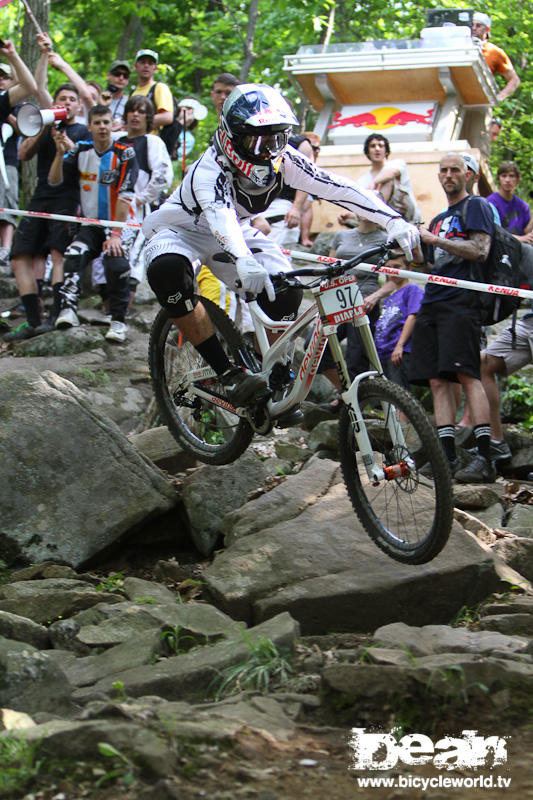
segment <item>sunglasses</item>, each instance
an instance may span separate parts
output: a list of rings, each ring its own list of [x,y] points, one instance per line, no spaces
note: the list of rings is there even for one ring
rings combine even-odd
[[[314,145],[316,146],[311,145],[313,151],[315,152],[319,152],[321,148],[322,147]]]
[[[121,77],[127,79],[129,79],[129,73],[128,73],[124,71],[115,71],[111,72],[111,74],[116,77]]]

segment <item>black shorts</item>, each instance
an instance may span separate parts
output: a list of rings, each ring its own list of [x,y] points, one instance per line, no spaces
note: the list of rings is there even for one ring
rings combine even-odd
[[[20,222],[15,232],[11,253],[11,257],[22,254],[46,256],[52,248],[63,253],[73,238],[77,227],[76,223],[72,223],[35,217],[23,217]],[[77,205],[72,203],[71,199],[66,200],[45,198],[32,200],[28,208],[31,211],[73,215],[77,214]]]
[[[452,300],[423,304],[417,314],[412,339],[409,379],[412,384],[426,385],[430,378],[437,378],[457,382],[457,372],[480,379],[480,331],[479,312],[469,299],[461,300],[452,297]]]

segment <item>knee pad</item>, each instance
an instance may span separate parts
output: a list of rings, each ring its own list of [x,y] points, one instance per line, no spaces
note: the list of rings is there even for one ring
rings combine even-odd
[[[197,304],[197,300],[194,295],[194,275],[191,263],[183,256],[173,253],[169,253],[155,258],[147,268],[147,279],[161,306],[169,312],[170,316],[178,318],[186,315],[192,311]]]
[[[107,283],[114,282],[118,282],[127,281],[130,275],[130,268],[129,261],[123,256],[110,256],[106,254],[103,257],[103,264]]]
[[[276,288],[276,296],[273,302],[269,301],[265,291],[261,292],[258,296],[258,303],[263,310],[271,319],[279,321],[284,320],[292,321],[296,319],[299,307],[303,297],[303,288],[292,286],[287,287]]]
[[[64,255],[64,273],[82,273],[90,259],[89,254],[89,248],[87,244],[78,241],[74,241],[66,248]]]

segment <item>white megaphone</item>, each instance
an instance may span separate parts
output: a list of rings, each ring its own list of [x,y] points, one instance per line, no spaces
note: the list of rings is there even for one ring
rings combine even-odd
[[[44,126],[63,121],[67,119],[68,112],[66,108],[62,107],[47,109],[41,109],[33,103],[28,102],[22,104],[17,114],[17,125],[22,136],[29,137],[39,134]]]

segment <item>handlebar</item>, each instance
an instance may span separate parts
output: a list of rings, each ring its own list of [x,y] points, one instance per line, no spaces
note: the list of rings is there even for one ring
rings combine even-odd
[[[347,260],[340,261],[330,264],[313,267],[303,267],[294,269],[289,272],[280,273],[276,276],[271,276],[275,285],[274,278],[278,279],[283,283],[300,283],[297,281],[290,280],[298,277],[313,276],[324,278],[329,278],[339,276],[356,267],[360,264],[377,255],[381,257],[376,267],[382,266],[390,257],[392,252],[399,249],[397,242],[388,242],[377,246],[370,248]]]
[[[380,267],[389,260],[393,251],[401,250],[396,242],[392,241],[370,248],[347,260],[338,260],[333,263],[321,265],[314,267],[303,267],[294,269],[290,271],[269,275],[277,292],[292,286],[303,286],[297,277],[305,277],[330,278],[339,276],[356,267],[367,260],[376,256],[381,256],[375,268]],[[246,293],[246,303],[256,298],[253,294]],[[241,281],[237,280],[235,286],[240,289]],[[306,284],[310,286],[314,284]]]

